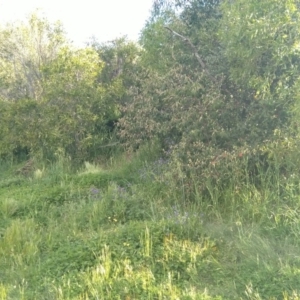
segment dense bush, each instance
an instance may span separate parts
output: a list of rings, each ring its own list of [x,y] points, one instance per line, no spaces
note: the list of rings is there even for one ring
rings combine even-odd
[[[99,78],[104,66],[96,50],[91,47],[76,49],[65,39],[62,28],[34,15],[29,18],[28,23],[22,23],[8,26],[0,31],[0,33],[5,39],[1,40],[0,62],[3,67],[0,80],[2,91],[0,102],[1,109],[0,154],[5,155],[20,155],[24,153],[37,156],[43,159],[53,159],[58,151],[63,152],[72,159],[80,161],[101,151],[101,145],[109,143],[111,136],[111,130],[109,126],[109,122],[116,120],[119,114],[117,100],[124,94],[122,82],[117,78],[113,81],[104,84]],[[13,73],[12,68],[15,62],[16,66]]]
[[[120,119],[121,136],[129,146],[137,146],[158,137],[167,153],[172,153],[174,165],[179,165],[187,178],[192,173],[201,181],[216,177],[215,184],[239,173],[245,166],[255,170],[257,161],[264,165],[273,164],[267,157],[275,151],[272,145],[281,143],[275,131],[284,131],[286,138],[292,138],[294,131],[291,127],[296,111],[299,69],[297,62],[299,58],[299,13],[295,1],[279,1],[273,0],[267,4],[256,0],[248,1],[224,1],[221,6],[219,1],[175,1],[175,9],[163,1],[155,3],[162,9],[154,11],[154,16],[144,30],[141,38],[145,51],[142,55],[141,61],[145,68],[137,76],[137,84],[130,90],[131,100],[124,108],[124,117]],[[270,4],[273,10],[269,14]],[[241,158],[246,160],[243,166]],[[220,168],[216,169],[218,163]]]

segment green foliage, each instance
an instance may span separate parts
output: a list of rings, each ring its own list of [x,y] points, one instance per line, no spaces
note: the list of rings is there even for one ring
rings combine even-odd
[[[140,157],[135,157],[131,163],[122,163],[109,170],[94,166],[93,170],[89,164],[77,174],[66,173],[68,163],[61,158],[58,166],[48,166],[42,178],[28,178],[18,185],[7,186],[2,182],[16,178],[7,172],[7,178],[0,179],[0,266],[1,298],[6,299],[96,299],[126,299],[242,299],[275,299],[283,296],[287,299],[297,299],[300,264],[297,253],[299,246],[299,172],[289,177],[266,172],[262,173],[262,184],[259,190],[251,182],[236,189],[236,182],[233,178],[225,192],[219,184],[211,187],[209,195],[199,194],[196,204],[183,203],[181,194],[173,189],[179,183],[170,177],[167,161],[155,158],[142,163],[142,152]],[[284,153],[289,153],[288,162],[297,151],[296,141],[283,141],[275,145],[270,160]],[[181,189],[186,189],[182,181]]]
[[[0,299],[7,299],[299,299],[299,239],[300,235],[299,202],[299,131],[298,13],[296,2],[271,0],[268,4],[256,0],[244,1],[193,0],[173,1],[155,1],[153,14],[142,33],[140,47],[123,39],[100,45],[95,42],[89,48],[75,49],[65,41],[59,27],[52,27],[44,20],[32,17],[27,25],[1,30],[0,55],[0,86],[2,92],[0,102],[0,154],[11,159],[0,163]],[[123,142],[128,148],[126,152],[105,161],[108,151],[104,146]],[[11,163],[12,154],[54,159],[51,163],[36,159],[17,165]],[[20,59],[16,74],[12,71],[12,57]],[[84,167],[74,169],[73,161],[84,161]],[[17,41],[23,41],[24,54],[15,46]],[[101,154],[101,167],[93,158]],[[119,131],[118,140],[114,140],[115,129]]]
[[[96,51],[91,48],[76,49],[66,42],[63,36],[61,28],[33,15],[28,21],[28,24],[14,25],[2,30],[1,34],[6,36],[6,42],[3,41],[0,55],[4,64],[12,65],[15,59],[20,65],[15,71],[15,77],[8,76],[10,70],[4,68],[2,81],[3,85],[11,87],[11,90],[5,92],[0,100],[1,112],[1,147],[0,154],[7,155],[27,153],[40,158],[54,160],[56,152],[63,152],[75,161],[81,161],[89,155],[97,156],[96,152],[101,153],[101,147],[105,144],[111,142],[111,134],[107,123],[118,118],[119,112],[117,101],[124,93],[122,82],[116,80],[105,85],[99,84],[98,79],[103,69],[103,65]],[[22,43],[15,47],[16,40],[20,39]],[[4,82],[11,77],[11,83]],[[21,89],[24,93],[18,94]]]
[[[11,101],[16,101],[26,99],[40,100],[43,94],[43,89],[42,85],[43,77],[41,70],[42,66],[55,58],[60,48],[64,46],[67,42],[63,30],[62,25],[58,22],[52,24],[44,18],[39,17],[37,14],[32,14],[28,19],[26,23],[22,22],[9,24],[5,27],[1,28],[0,33],[0,61],[1,71],[0,76],[1,98]]]
[[[137,61],[141,50],[138,44],[130,41],[125,37],[122,37],[109,42],[100,43],[95,40],[91,41],[91,45],[97,52],[101,60],[104,64],[103,70],[99,76],[99,82],[107,84],[111,84],[112,81],[116,80],[121,79],[123,83],[126,88],[130,87],[132,79],[130,75],[134,71],[137,66]]]
[[[126,145],[135,148],[147,141],[158,138],[166,152],[172,160],[174,177],[181,178],[178,174],[178,164],[188,186],[192,185],[190,176],[196,176],[198,185],[206,187],[206,178],[212,179],[211,185],[226,185],[232,176],[242,184],[257,175],[257,168],[276,170],[275,161],[266,159],[268,153],[273,151],[272,145],[281,142],[275,131],[284,131],[287,139],[292,139],[298,127],[297,115],[298,111],[298,42],[298,11],[294,1],[272,1],[272,13],[268,4],[257,1],[230,1],[222,3],[215,1],[196,1],[175,1],[175,7],[171,6],[164,7],[166,0],[157,5],[163,9],[154,11],[154,16],[143,30],[141,41],[145,50],[141,55],[141,63],[143,67],[138,74],[135,87],[130,90],[131,100],[123,110],[125,115],[120,119],[120,135]],[[190,192],[194,193],[193,188],[189,188]],[[248,169],[249,175],[243,172]]]
[[[115,104],[105,95],[111,91],[106,91],[103,87],[97,84],[97,76],[101,72],[102,66],[97,54],[93,49],[88,48],[75,51],[64,47],[55,60],[44,67],[45,87],[45,99],[43,103],[45,122],[47,122],[46,128],[51,129],[52,140],[50,140],[46,148],[53,152],[59,148],[64,149],[65,153],[73,158],[77,158],[81,159],[87,155],[89,149],[102,142],[107,138],[107,134],[105,126],[105,122],[115,116],[116,112]],[[117,84],[108,88],[117,94],[120,89]],[[46,135],[43,140],[48,140]]]
[[[286,91],[292,87],[299,73],[298,63],[299,57],[299,12],[297,6],[297,1],[280,1],[274,0],[268,2],[256,1],[242,1],[225,1],[222,5],[222,26],[220,32],[220,36],[225,49],[225,54],[229,63],[229,67],[233,80],[243,86],[253,88],[258,99],[266,99],[278,101],[282,96],[288,101],[287,97],[294,97]]]

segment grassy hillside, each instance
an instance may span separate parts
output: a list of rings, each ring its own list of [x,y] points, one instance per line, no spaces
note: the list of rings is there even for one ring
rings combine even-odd
[[[193,202],[187,200],[184,186],[179,186],[166,161],[154,155],[148,156],[142,154],[127,160],[118,158],[102,166],[87,163],[78,171],[71,170],[67,161],[62,158],[54,165],[45,167],[34,165],[25,172],[23,166],[2,162],[0,172],[0,299],[48,299],[124,299],[128,300],[155,299],[300,299],[300,211],[299,177],[291,176],[283,182],[281,177],[271,183],[266,174],[261,188],[246,183],[242,189],[235,190],[234,183],[223,191],[212,185],[207,195],[195,195]]]

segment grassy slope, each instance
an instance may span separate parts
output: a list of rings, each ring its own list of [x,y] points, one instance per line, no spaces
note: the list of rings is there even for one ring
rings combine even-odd
[[[199,196],[194,203],[186,203],[182,189],[177,187],[167,175],[162,176],[163,168],[157,163],[141,163],[142,159],[136,158],[129,164],[114,165],[108,170],[98,169],[88,164],[82,172],[74,173],[68,172],[62,161],[32,178],[14,176],[15,167],[2,164],[0,179],[0,299],[214,299],[300,299],[300,218],[298,212],[300,208],[299,183],[295,178],[288,179],[283,190],[279,182],[267,185],[259,190],[250,185],[239,191],[229,190],[223,194],[223,202],[217,201],[219,190],[211,190],[210,199],[204,199]]]

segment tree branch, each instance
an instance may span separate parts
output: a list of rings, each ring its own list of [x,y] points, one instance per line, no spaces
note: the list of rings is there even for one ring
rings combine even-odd
[[[198,54],[196,46],[190,41],[190,39],[176,32],[167,26],[164,26],[165,28],[175,35],[179,37],[191,47],[195,56],[197,60],[201,66],[203,70],[208,76],[215,84],[218,84],[218,80],[211,75],[206,66],[203,60],[199,54]]]

